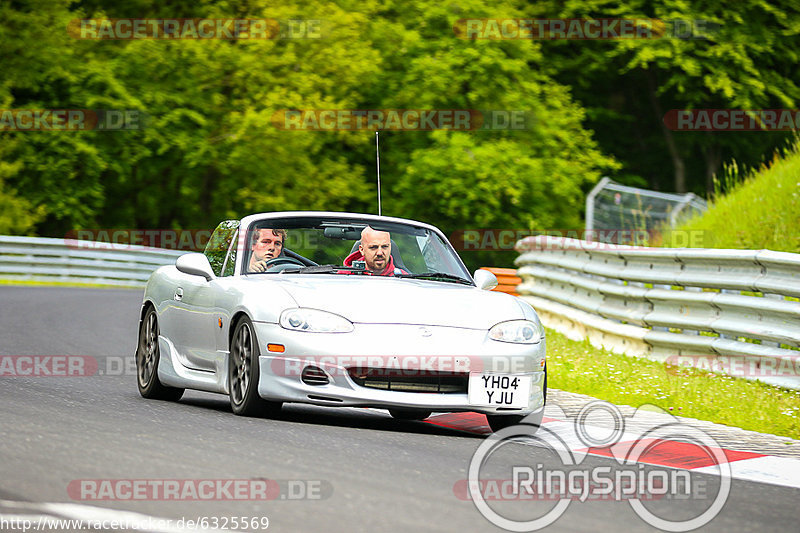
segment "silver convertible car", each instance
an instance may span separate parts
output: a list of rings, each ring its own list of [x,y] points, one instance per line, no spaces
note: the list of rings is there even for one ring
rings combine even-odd
[[[153,272],[146,286],[140,317],[136,360],[139,392],[147,399],[179,400],[186,388],[229,395],[231,407],[236,415],[275,415],[285,401],[335,407],[356,406],[386,409],[397,419],[423,420],[435,412],[484,412],[493,431],[520,422],[539,426],[542,418],[547,388],[544,331],[534,309],[522,299],[490,290],[498,284],[494,274],[482,269],[471,275],[442,232],[429,224],[399,218],[335,212],[278,212],[252,215],[218,224],[203,253],[188,253]]]

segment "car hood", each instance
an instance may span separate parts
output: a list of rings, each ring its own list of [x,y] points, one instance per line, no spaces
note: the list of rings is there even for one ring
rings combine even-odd
[[[487,329],[501,321],[524,318],[524,314],[514,297],[501,293],[481,290],[475,287],[453,283],[385,277],[365,279],[361,276],[308,274],[304,275],[281,275],[277,282],[297,302],[298,306],[326,310],[340,315],[355,323],[380,323],[433,325],[480,329]]]

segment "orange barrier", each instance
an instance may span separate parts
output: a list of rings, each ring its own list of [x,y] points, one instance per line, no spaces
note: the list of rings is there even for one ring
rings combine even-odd
[[[492,272],[498,278],[498,286],[493,290],[517,296],[516,288],[521,282],[521,278],[518,277],[515,269],[508,268],[486,267],[480,267],[483,269]]]

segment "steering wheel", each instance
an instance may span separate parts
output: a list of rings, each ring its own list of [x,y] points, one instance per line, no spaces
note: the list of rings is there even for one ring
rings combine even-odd
[[[271,269],[275,267],[286,265],[293,265],[298,266],[305,267],[306,265],[297,259],[290,257],[285,256],[281,256],[268,260],[265,264],[265,270]]]

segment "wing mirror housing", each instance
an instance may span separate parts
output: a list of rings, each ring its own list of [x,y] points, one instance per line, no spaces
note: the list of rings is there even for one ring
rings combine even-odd
[[[475,272],[473,277],[477,287],[483,290],[489,290],[494,289],[498,285],[498,281],[496,276],[491,272],[487,270],[481,269],[475,270]]]
[[[188,253],[180,256],[176,261],[176,267],[180,272],[191,275],[202,276],[208,281],[212,281],[216,277],[213,272],[210,264],[206,256],[201,253]]]

